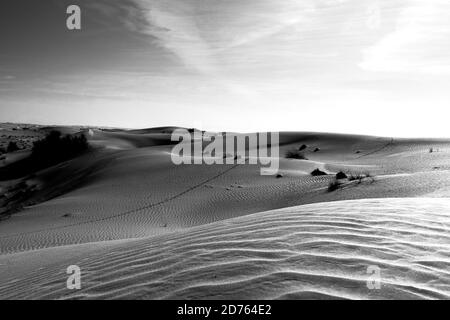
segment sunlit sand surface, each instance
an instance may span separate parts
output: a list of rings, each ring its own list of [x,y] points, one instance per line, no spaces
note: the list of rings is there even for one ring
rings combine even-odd
[[[33,194],[17,211],[0,221],[0,298],[41,299],[93,298],[202,299],[304,299],[311,298],[378,299],[382,298],[419,299],[450,298],[450,140],[401,139],[313,133],[282,133],[280,141],[280,176],[261,176],[259,165],[174,165],[171,161],[170,133],[174,127],[132,131],[94,129],[89,137],[93,152],[22,179],[24,188],[32,188]],[[370,173],[371,179],[344,182],[335,192],[326,190],[335,173],[341,170],[348,173]],[[66,290],[66,267],[77,264],[82,270],[82,290]],[[381,289],[368,289],[369,266],[378,266],[381,274]],[[3,200],[20,191],[15,187],[19,180],[0,181]],[[286,152],[306,144],[305,160],[284,158]],[[309,174],[316,168],[329,174],[322,177]],[[12,157],[0,169],[15,161]]]

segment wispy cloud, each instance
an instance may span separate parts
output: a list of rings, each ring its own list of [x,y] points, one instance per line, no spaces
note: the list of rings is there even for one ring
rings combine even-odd
[[[128,126],[163,125],[174,121],[173,115],[183,114],[175,119],[179,125],[190,126],[200,120],[212,129],[244,131],[265,129],[342,131],[349,116],[377,110],[372,129],[363,121],[359,127],[351,126],[351,130],[374,134],[389,134],[399,130],[398,119],[403,119],[407,107],[410,123],[401,127],[402,135],[410,128],[409,132],[436,130],[436,114],[442,114],[448,108],[450,73],[450,19],[450,2],[446,0],[164,0],[76,0],[83,8],[83,32],[68,33],[60,16],[69,0],[47,1],[45,10],[37,3],[33,8],[38,14],[33,20],[19,23],[2,9],[2,22],[11,27],[0,30],[6,41],[0,50],[0,88],[3,94],[0,103],[0,117],[9,117],[22,111],[19,116],[53,117],[52,122],[76,121],[82,123],[83,117],[91,122],[111,123]],[[298,121],[307,118],[316,118],[319,113],[323,119],[318,122]],[[8,2],[11,8],[18,6],[16,0],[1,0]],[[423,127],[422,122],[433,123],[433,128]],[[18,79],[1,78],[11,74]],[[422,113],[423,105],[427,105],[427,113]],[[390,113],[389,124],[386,119],[385,113]],[[22,8],[17,7],[15,12],[18,16]],[[46,28],[34,28],[38,23]],[[47,12],[53,13],[47,20]]]
[[[137,0],[147,19],[148,25],[144,32],[157,39],[157,44],[168,50],[176,56],[189,68],[209,74],[217,73],[221,68],[222,63],[220,55],[237,47],[247,45],[275,35],[284,29],[293,26],[307,23],[309,15],[314,11],[315,1],[300,1],[288,0],[281,2],[272,0],[224,1],[190,1],[174,0],[170,1],[152,0]],[[235,63],[248,63],[248,57],[242,57],[242,61],[235,61]]]
[[[429,0],[425,1],[415,0],[408,0],[405,4],[398,17],[396,23],[395,30],[385,36],[375,44],[363,50],[363,61],[359,64],[363,69],[371,71],[392,72],[414,72],[437,74],[450,74],[450,57],[448,53],[450,50],[450,2],[445,0]]]
[[[164,48],[177,57],[188,67],[203,72],[214,72],[215,64],[211,56],[211,49],[208,43],[202,37],[196,19],[195,7],[190,6],[189,3],[181,1],[137,0],[139,4],[143,14],[147,20],[147,26],[141,31],[155,39],[153,42],[160,47]]]

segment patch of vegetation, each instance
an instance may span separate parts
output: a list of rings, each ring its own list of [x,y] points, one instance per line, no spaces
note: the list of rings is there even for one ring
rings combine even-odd
[[[345,173],[341,171],[336,174],[336,179],[345,179],[347,178],[347,174],[345,174]]]
[[[16,142],[12,141],[10,141],[8,145],[6,150],[8,154],[9,153],[14,152],[19,150],[19,148]]]
[[[289,159],[307,160],[308,160],[304,154],[304,153],[297,150],[290,150],[286,152],[285,157]]]
[[[323,171],[322,171],[317,168],[318,169],[313,170],[311,173],[312,176],[320,176],[327,175],[327,173]]]
[[[349,174],[348,176],[348,180],[351,181],[359,181],[359,184],[365,176],[361,174]]]
[[[308,146],[306,144],[302,144],[299,148],[298,151],[301,151],[307,148]]]
[[[343,183],[336,179],[332,181],[331,181],[328,186],[328,192],[332,192],[335,191],[340,188],[342,184]]]
[[[44,139],[34,142],[31,157],[41,165],[51,165],[74,158],[88,150],[89,146],[86,138],[83,134],[79,135],[67,135],[63,136],[59,131],[51,131]]]
[[[89,145],[86,138],[83,134],[63,136],[59,131],[52,131],[42,140],[34,142],[32,152],[30,156],[24,159],[12,163],[6,166],[0,168],[0,181],[3,181],[21,178],[52,166],[79,156],[89,150]]]
[[[364,173],[347,173],[347,174],[341,171],[336,174],[336,175],[334,180],[329,183],[328,188],[328,192],[331,192],[343,187],[345,186],[343,185],[351,185],[350,182],[357,182],[357,184],[360,184],[367,179],[369,179],[371,184],[375,181],[374,176],[368,172]],[[349,182],[345,182],[345,180],[347,181]]]
[[[374,180],[373,176],[369,173],[367,171],[367,173],[360,174],[362,173],[354,174],[352,173],[348,174],[348,181],[356,181],[359,183],[360,183],[365,179],[371,179],[372,181]]]

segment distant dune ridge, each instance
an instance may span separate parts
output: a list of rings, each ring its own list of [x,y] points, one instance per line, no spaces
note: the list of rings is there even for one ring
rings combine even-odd
[[[85,128],[57,128],[65,134],[84,133],[92,150],[75,158],[13,180],[7,178],[6,172],[29,155],[30,144],[19,139],[37,140],[49,133],[49,128],[27,126],[27,138],[22,138],[23,125],[13,131],[13,126],[2,125],[3,139],[15,139],[25,149],[5,154],[0,163],[0,203],[2,207],[0,225],[0,298],[151,298],[229,299],[234,298],[334,298],[357,299],[398,298],[450,298],[450,239],[448,235],[450,228],[450,139],[403,139],[320,133],[280,132],[280,167],[278,175],[261,176],[259,165],[239,164],[217,165],[174,165],[171,160],[173,127],[136,130]],[[72,291],[65,288],[68,265],[80,265],[83,274],[81,291]],[[371,265],[379,266],[382,275],[381,290],[370,290],[367,286],[367,268]],[[340,170],[348,175],[333,192],[328,187]],[[304,159],[284,157],[292,149],[303,153]]]

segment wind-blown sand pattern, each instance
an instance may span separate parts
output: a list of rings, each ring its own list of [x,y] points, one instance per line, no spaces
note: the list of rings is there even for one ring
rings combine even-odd
[[[40,251],[0,257],[2,271],[0,295],[5,298],[78,298],[201,299],[258,299],[329,298],[362,299],[397,298],[414,299],[450,298],[450,200],[434,198],[397,199],[381,199],[329,202],[288,208],[245,216],[189,229],[171,234],[134,240],[127,240],[47,249]],[[65,289],[65,268],[71,263],[78,263],[84,272],[82,290],[75,292]],[[375,265],[381,269],[382,280],[380,289],[369,290],[367,267]],[[18,263],[26,277],[16,279]],[[52,261],[42,270],[42,264],[49,256]],[[24,260],[33,264],[22,265]]]
[[[450,140],[401,139],[314,133],[282,133],[280,137],[280,177],[261,176],[259,165],[174,165],[171,161],[170,134],[174,127],[134,131],[91,129],[88,138],[94,148],[92,152],[21,179],[0,181],[4,213],[19,192],[16,185],[33,190],[23,204],[0,221],[0,298],[19,299],[123,298],[162,299],[180,298],[197,299],[303,299],[310,298],[379,299],[383,298],[420,299],[450,298],[450,185]],[[345,182],[337,191],[328,192],[328,184],[340,170],[350,173],[370,173],[374,178]],[[82,290],[66,290],[66,267],[77,264],[82,270]],[[369,266],[379,266],[381,274],[381,289],[368,289]],[[304,144],[307,160],[285,159],[285,153]],[[16,159],[9,155],[0,169],[1,175]],[[318,168],[329,175],[311,176],[310,172]],[[69,133],[78,131],[70,127]]]

